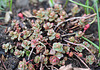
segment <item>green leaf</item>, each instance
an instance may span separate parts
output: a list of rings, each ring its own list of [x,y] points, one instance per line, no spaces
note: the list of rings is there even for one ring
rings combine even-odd
[[[49,40],[51,40],[55,39],[55,36],[51,36],[50,35]]]
[[[5,52],[9,51],[7,50],[9,49],[5,49]]]
[[[49,3],[50,7],[53,7],[55,3],[54,0],[49,0]]]
[[[60,53],[56,53],[55,56],[57,56],[60,60],[64,55]]]
[[[31,51],[26,51],[26,55],[29,56],[30,52]]]
[[[58,43],[54,43],[53,46],[53,50],[60,52],[64,51],[63,50],[63,46],[60,42]]]
[[[12,48],[10,51],[10,53],[13,53],[14,52]]]

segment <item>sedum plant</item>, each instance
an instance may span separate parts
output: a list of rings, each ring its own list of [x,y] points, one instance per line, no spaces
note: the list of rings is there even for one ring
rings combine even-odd
[[[14,31],[10,31],[9,36],[11,36],[11,39],[14,40],[17,38],[18,38],[18,34],[15,30],[15,33]]]
[[[5,44],[3,44],[2,47],[5,51],[5,52],[9,52],[7,51],[13,48],[11,44],[9,43]]]
[[[91,66],[94,62],[94,57],[91,55],[85,57],[87,58],[85,60],[87,64],[88,62]]]
[[[76,46],[75,49],[77,51],[82,52],[85,48],[81,46]]]
[[[40,61],[40,56],[36,56],[34,60],[35,63],[39,63]]]
[[[58,43],[53,43],[53,48],[52,46],[53,50],[60,52],[63,52],[63,46],[60,42]]]
[[[31,42],[27,40],[24,40],[21,45],[23,47],[28,50],[30,47]]]
[[[27,66],[25,58],[24,57],[23,61],[20,61],[18,67],[19,70],[27,70],[28,68],[28,66]]]
[[[18,57],[22,56],[23,57],[25,52],[17,49],[15,49],[14,54],[14,55]]]
[[[53,27],[54,23],[47,22],[47,23],[42,26],[46,29],[45,30],[51,29]]]
[[[18,67],[19,70],[35,70],[34,65],[32,63],[28,63],[28,65],[25,59],[24,57],[23,60],[24,61],[20,61]]]
[[[48,30],[47,36],[48,35],[49,36],[49,40],[51,40],[55,39],[55,34],[56,34],[53,29],[52,29]]]
[[[58,57],[54,56],[50,56],[49,60],[52,65],[55,65],[59,63],[59,61]]]

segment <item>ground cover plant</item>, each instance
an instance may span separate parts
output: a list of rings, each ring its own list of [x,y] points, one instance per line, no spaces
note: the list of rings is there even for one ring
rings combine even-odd
[[[65,70],[60,68],[65,65],[68,61],[76,58],[78,62],[76,62],[80,65],[77,67],[82,67],[82,66],[90,70],[90,67],[94,65],[99,66],[99,53],[100,47],[88,39],[87,35],[85,33],[96,20],[96,16],[97,16],[98,26],[98,32],[100,35],[99,30],[99,19],[98,6],[96,1],[96,12],[94,8],[89,6],[89,0],[86,1],[86,5],[76,2],[72,0],[66,0],[66,2],[64,6],[60,4],[56,4],[53,0],[49,0],[49,3],[51,7],[44,9],[45,8],[33,9],[32,12],[28,11],[19,11],[17,15],[18,19],[13,19],[10,23],[9,28],[8,26],[5,30],[6,35],[10,37],[10,40],[13,42],[9,42],[3,43],[1,48],[5,50],[4,51],[6,54],[10,54],[14,56],[16,56],[17,59],[20,59],[16,67],[16,69],[21,70],[55,70],[53,69],[60,70]],[[66,12],[65,9],[64,9],[69,2],[70,2],[74,3],[73,7],[70,11],[70,13]],[[85,10],[84,8],[86,14],[83,13],[81,16],[76,16],[81,10],[78,5],[79,5],[85,8]],[[7,70],[4,63],[2,61],[4,68]],[[89,14],[91,11],[88,10],[92,9],[92,14]],[[12,0],[11,1],[11,4],[12,3]],[[12,4],[10,6],[11,8]]]

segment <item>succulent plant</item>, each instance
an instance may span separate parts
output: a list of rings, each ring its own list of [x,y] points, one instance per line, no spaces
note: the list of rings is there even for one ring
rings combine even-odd
[[[56,56],[60,59],[65,56],[61,53],[56,53],[55,56]]]
[[[68,37],[69,41],[74,42],[75,40],[75,39],[72,35],[69,39]]]
[[[82,52],[85,48],[81,46],[76,46],[75,49],[77,51]]]
[[[60,15],[59,19],[58,17],[56,21],[55,19],[55,22],[59,23],[65,20],[62,15],[61,17]]]
[[[22,56],[23,57],[25,52],[17,49],[15,49],[14,54],[14,55],[18,57]]]
[[[40,21],[38,20],[36,20],[35,23],[32,23],[32,27],[33,31],[35,29],[40,29],[40,23],[39,25]]]
[[[49,16],[49,20],[50,22],[55,20],[58,16],[54,11],[52,11]]]
[[[23,30],[22,34],[23,32],[23,38],[26,39],[29,35],[30,37],[31,32],[27,30]]]
[[[60,52],[63,52],[63,46],[60,42],[58,43],[53,43],[53,50]]]
[[[81,31],[78,31],[75,36],[76,37],[80,37],[85,34]]]
[[[32,63],[29,63],[28,66],[28,70],[35,70],[35,69]]]
[[[87,47],[90,47],[90,44],[88,42],[84,41],[83,44],[84,45]]]
[[[21,45],[22,47],[28,50],[30,47],[31,42],[27,40],[24,40]]]
[[[49,60],[52,65],[57,65],[59,63],[59,59],[55,56],[50,56]]]
[[[65,60],[61,60],[60,63],[61,65],[65,65]]]
[[[78,8],[78,5],[75,5],[71,10],[71,11],[73,15],[73,16],[81,10]]]
[[[73,56],[73,52],[70,52],[69,55],[69,57],[72,57]]]
[[[5,51],[5,52],[9,52],[7,51],[13,48],[11,44],[9,43],[5,44],[3,44],[2,47]]]
[[[34,60],[35,63],[39,63],[40,61],[40,56],[36,56]]]
[[[91,55],[88,56],[87,55],[85,61],[86,59],[86,63],[89,63],[91,66],[94,62],[94,57]]]
[[[56,39],[60,39],[60,33],[56,33],[55,35]]]
[[[66,46],[63,47],[63,48],[65,52],[69,52],[70,51],[70,47]]]
[[[64,57],[64,60],[67,61],[67,57]]]
[[[32,41],[31,39],[31,47],[34,48],[35,48],[37,43],[38,43],[38,40],[37,39],[33,39]]]
[[[36,15],[37,11],[36,9],[33,9],[33,15],[37,16]]]
[[[61,11],[60,11],[59,15],[63,17],[64,18],[68,17],[67,13],[63,10]]]
[[[39,18],[43,18],[43,17],[45,13],[43,10],[38,10],[36,14],[37,17]]]
[[[12,41],[13,40],[17,38],[18,38],[18,32],[14,31],[16,32],[10,31],[9,36],[11,36]]]
[[[48,30],[47,36],[48,35],[49,36],[49,40],[53,40],[55,37],[55,33],[53,29],[52,29]]]
[[[51,49],[49,54],[51,55],[55,55],[56,51],[53,49]]]
[[[55,11],[58,13],[62,10],[62,5],[56,4],[54,6]]]
[[[27,64],[26,66],[26,61],[24,57],[23,61],[20,61],[18,67],[19,70],[27,70],[28,68]]]
[[[45,30],[49,29],[53,27],[54,23],[47,22],[47,23],[42,26],[45,28]]]
[[[36,48],[36,52],[37,54],[41,52],[41,51],[44,47],[45,46],[37,45]]]
[[[45,57],[43,61],[44,64],[47,64],[48,63],[48,59],[50,58],[46,57]]]
[[[49,55],[49,51],[50,50],[46,49],[43,54],[45,55]]]
[[[81,57],[84,55],[81,53],[79,53],[78,56]]]

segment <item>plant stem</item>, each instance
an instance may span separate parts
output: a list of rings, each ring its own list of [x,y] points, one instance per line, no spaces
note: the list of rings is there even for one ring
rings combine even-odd
[[[78,44],[68,41],[64,39],[64,41],[74,45],[81,46],[85,48],[89,53],[91,53],[92,56],[96,59],[94,55],[86,46],[82,44]]]
[[[73,0],[69,0],[69,1],[81,6],[85,7],[89,9],[89,8],[93,10],[94,13],[96,13],[95,9],[94,8],[87,5],[82,4],[74,1]],[[94,20],[88,24],[91,24],[95,21],[96,17],[94,17]]]
[[[10,11],[12,11],[12,0],[10,0]]]
[[[89,68],[87,64],[78,56],[74,53],[74,54],[84,65],[88,68]]]
[[[89,14],[89,8],[86,8],[86,14]],[[87,6],[89,6],[89,0],[87,0],[86,3]]]
[[[99,0],[96,0],[96,4],[95,2],[96,8],[97,16],[98,26],[98,30],[99,42],[99,55],[100,53],[100,29],[99,31],[100,27],[99,16],[98,8],[98,4],[97,1]]]
[[[94,46],[99,50],[99,47],[94,43],[88,39],[82,36],[81,38],[82,38],[87,41]]]
[[[64,9],[68,3],[69,0],[66,0],[66,2],[64,6]]]
[[[96,13],[93,7],[88,6],[80,3],[78,3],[72,0],[69,0],[69,1],[81,6],[86,7],[92,9],[94,13]]]

